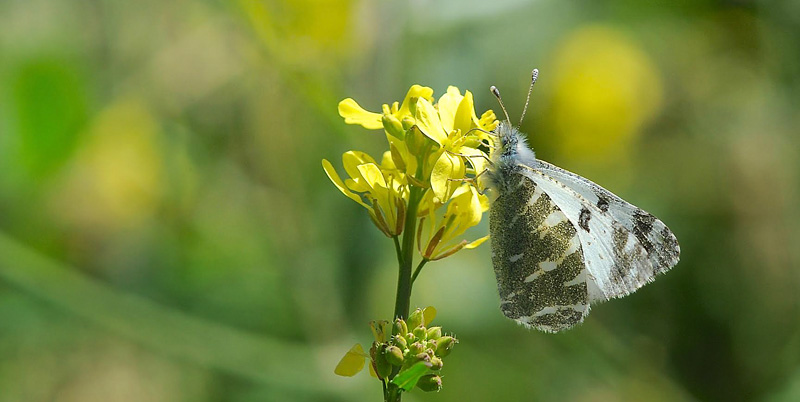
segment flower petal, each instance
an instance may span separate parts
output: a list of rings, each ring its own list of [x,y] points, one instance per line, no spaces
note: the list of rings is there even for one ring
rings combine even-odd
[[[343,159],[343,165],[346,171],[353,180],[346,180],[345,182],[350,189],[357,192],[364,192],[369,191],[370,186],[366,183],[364,181],[358,167],[359,165],[367,163],[375,163],[374,158],[363,152],[351,150],[343,154],[342,161]]]
[[[382,118],[382,114],[367,111],[360,106],[356,101],[351,98],[348,98],[341,101],[338,106],[338,113],[345,119],[345,123],[350,124],[357,124],[369,129],[379,129],[383,128]]]
[[[474,110],[473,96],[470,91],[466,91],[464,96],[460,100],[454,113],[454,119],[453,128],[461,131],[462,135],[466,135],[469,130],[479,125],[479,120],[478,120]]]
[[[435,163],[431,172],[431,187],[436,197],[440,202],[444,203],[449,199],[451,194],[459,186],[459,182],[450,180],[451,179],[459,179],[463,178],[465,171],[464,161],[458,156],[452,155],[447,152],[442,152],[440,156]]]
[[[469,186],[470,191],[470,195],[466,210],[463,211],[463,216],[466,218],[464,223],[467,227],[471,227],[477,225],[481,220],[483,212],[483,208],[478,192],[474,186]]]
[[[386,189],[387,185],[384,177],[380,169],[377,164],[373,163],[365,163],[357,166],[358,171],[365,181],[365,184],[369,186],[373,191],[381,189]]]
[[[384,152],[382,156],[380,165],[382,169],[387,170],[393,170],[397,169],[395,161],[395,156],[400,157],[399,152],[393,155],[392,150],[396,150],[396,147],[394,147],[390,143],[390,150]]]
[[[365,203],[364,203],[360,196],[354,193],[347,188],[329,161],[324,158],[322,162],[324,171],[325,171],[329,178],[340,191],[349,198],[363,206],[368,209],[371,208]]]
[[[377,203],[380,208],[387,217],[389,226],[393,227],[395,223],[395,213],[394,211],[396,207],[390,199],[390,192],[394,192],[394,188],[389,189],[383,173],[376,163],[366,163],[358,166],[357,168],[364,184],[370,187],[369,191],[373,204]],[[399,194],[394,194],[396,198],[400,198]]]
[[[395,116],[400,120],[407,116],[411,116],[411,105],[412,101],[416,98],[423,99],[428,99],[432,97],[433,93],[433,89],[414,84],[409,90],[401,106]]]
[[[446,93],[439,98],[437,106],[442,124],[446,133],[452,132],[455,128],[454,124],[460,104],[464,97],[460,92],[458,88],[454,86],[449,86]]]
[[[479,120],[479,126],[483,129],[487,131],[492,131],[496,128],[499,123],[494,112],[492,110],[488,110],[482,114]]]
[[[448,225],[448,229],[443,236],[442,243],[445,244],[454,239],[462,235],[467,229],[480,223],[484,209],[483,209],[480,196],[474,186],[468,184],[464,184],[458,188],[449,202],[445,216],[445,222],[450,217],[455,217]]]
[[[476,148],[463,146],[453,152],[456,153],[470,156],[463,158],[468,160],[471,166],[474,170],[474,174],[480,174],[486,169],[488,164],[487,160],[488,156],[482,151]]]
[[[357,342],[341,359],[334,370],[334,373],[338,375],[352,377],[363,369],[366,355],[362,346]]]
[[[483,243],[490,238],[490,234],[485,236],[468,243],[463,247],[466,249],[473,249],[477,247]]]
[[[424,135],[431,139],[441,146],[447,137],[446,133],[442,125],[438,112],[430,102],[423,98],[420,98],[417,103],[416,108],[416,124]]]
[[[429,325],[434,319],[436,317],[437,311],[433,306],[428,306],[423,309],[424,325],[426,327],[430,326]]]

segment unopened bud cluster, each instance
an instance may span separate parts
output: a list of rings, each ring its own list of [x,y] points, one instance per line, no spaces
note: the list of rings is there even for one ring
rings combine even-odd
[[[432,372],[421,377],[416,386],[424,391],[439,391],[443,383],[439,373],[443,366],[443,358],[447,356],[458,341],[453,336],[443,335],[441,327],[437,326],[428,327],[424,325],[423,309],[417,309],[410,314],[407,320],[397,318],[392,325],[391,329],[392,335],[384,342],[374,342],[370,352],[374,369],[377,375],[382,379],[390,379],[422,361]]]

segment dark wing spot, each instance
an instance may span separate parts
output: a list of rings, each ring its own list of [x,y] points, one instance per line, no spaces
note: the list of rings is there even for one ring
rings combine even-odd
[[[589,210],[587,208],[583,207],[580,212],[579,219],[579,226],[587,232],[591,231],[590,230],[589,225],[589,221],[591,218],[591,214]]]
[[[609,208],[609,203],[610,201],[605,195],[601,194],[596,194],[598,198],[597,204],[596,204],[599,209],[603,212],[607,212]]]
[[[659,262],[662,269],[667,269],[674,265],[679,260],[680,249],[677,240],[670,230],[666,226],[661,230],[661,234],[663,241],[661,253],[661,258]]]
[[[634,221],[633,234],[646,250],[649,253],[653,251],[655,247],[647,237],[653,229],[653,224],[656,219],[654,216],[642,210],[638,210],[633,215]]]

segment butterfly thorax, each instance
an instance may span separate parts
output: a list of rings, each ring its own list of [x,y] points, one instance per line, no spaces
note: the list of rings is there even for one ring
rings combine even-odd
[[[518,130],[506,122],[501,122],[495,130],[498,139],[490,156],[493,165],[490,171],[488,172],[490,181],[489,186],[501,193],[509,190],[510,183],[509,179],[516,170],[520,169],[520,163],[528,165],[533,164],[536,160],[534,152],[528,146],[525,136]]]

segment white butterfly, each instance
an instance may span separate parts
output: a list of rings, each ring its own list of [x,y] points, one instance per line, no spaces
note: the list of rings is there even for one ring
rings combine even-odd
[[[583,321],[593,303],[627,295],[653,280],[657,274],[665,272],[678,263],[680,250],[676,237],[660,220],[585,178],[538,159],[527,145],[523,135],[507,121],[500,124],[494,132],[497,136],[496,147],[491,153],[492,166],[488,172],[490,185],[497,195],[490,208],[490,228],[493,263],[501,299],[501,310],[508,317],[526,326],[549,332],[561,331]],[[534,69],[531,88],[539,72]],[[492,86],[492,92],[500,99],[498,91]]]

